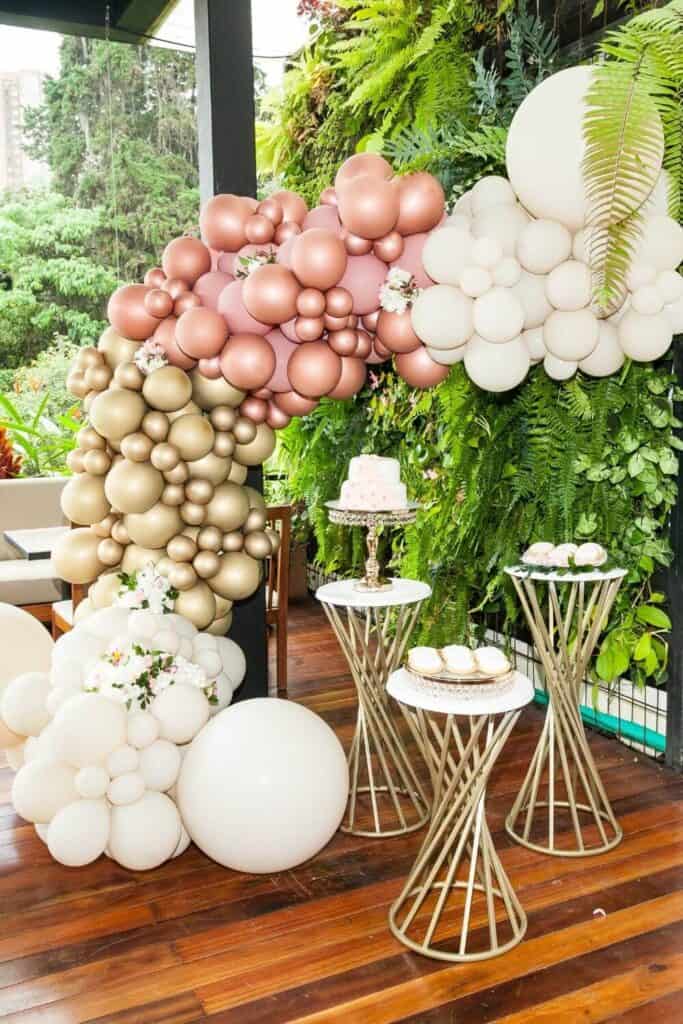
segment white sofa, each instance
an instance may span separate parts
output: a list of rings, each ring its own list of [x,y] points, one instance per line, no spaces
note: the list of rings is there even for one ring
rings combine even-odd
[[[68,524],[60,505],[61,492],[67,481],[67,477],[51,477],[47,478],[23,478],[0,481],[0,601],[19,606],[50,604],[61,597],[60,581],[55,577],[52,561],[48,559],[28,561],[6,542],[3,535],[6,530],[51,527]]]

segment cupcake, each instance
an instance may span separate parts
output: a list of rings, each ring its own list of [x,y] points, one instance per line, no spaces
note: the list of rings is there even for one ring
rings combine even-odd
[[[479,670],[483,675],[492,677],[504,675],[509,672],[511,667],[509,661],[502,651],[494,647],[489,646],[478,648],[475,653],[476,662]]]
[[[554,545],[549,542],[540,541],[533,544],[523,553],[521,561],[525,564],[546,566],[553,563],[548,560],[554,549]]]
[[[419,646],[410,650],[408,656],[408,665],[411,670],[418,674],[436,674],[443,671],[444,667],[443,661],[438,651],[431,647]]]
[[[467,646],[461,645],[450,645],[442,648],[441,653],[447,671],[457,676],[465,676],[474,674],[478,670],[473,652]]]
[[[608,556],[606,551],[600,544],[589,542],[581,545],[577,548],[574,558],[576,566],[596,568],[604,564]]]

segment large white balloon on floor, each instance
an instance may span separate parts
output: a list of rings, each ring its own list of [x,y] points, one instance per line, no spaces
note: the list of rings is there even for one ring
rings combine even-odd
[[[242,702],[216,716],[193,742],[184,759],[177,787],[178,806],[188,833],[199,848],[219,863],[239,871],[263,873],[285,870],[311,858],[332,838],[342,819],[348,795],[348,770],[345,754],[334,732],[320,717],[301,705],[272,698],[261,698]]]
[[[25,737],[11,728],[2,715],[2,703],[7,684],[16,677],[28,673],[44,673],[49,671],[53,642],[51,637],[44,625],[28,613],[7,603],[0,603],[0,649],[3,653],[0,657],[0,749],[14,747],[21,743]]]

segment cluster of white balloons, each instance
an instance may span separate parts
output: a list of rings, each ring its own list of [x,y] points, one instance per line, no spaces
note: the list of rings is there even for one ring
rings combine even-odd
[[[535,89],[519,107],[509,130],[506,159],[509,178],[486,176],[457,202],[445,225],[433,231],[425,242],[421,258],[426,273],[436,283],[422,292],[412,306],[412,327],[434,361],[447,366],[462,361],[475,384],[489,391],[507,391],[523,381],[531,365],[542,362],[551,379],[568,380],[578,369],[598,378],[618,371],[627,356],[638,361],[656,360],[668,350],[674,333],[683,331],[683,279],[675,270],[683,260],[683,228],[667,214],[667,181],[661,166],[663,138],[659,158],[644,165],[649,176],[649,190],[632,195],[633,209],[645,202],[643,232],[627,279],[625,299],[617,311],[596,310],[592,300],[591,235],[599,229],[591,225],[582,172],[584,99],[592,71],[580,66],[557,73]]]
[[[215,713],[226,707],[245,676],[246,664],[242,649],[232,640],[198,631],[187,619],[175,614],[156,615],[146,610],[108,608],[94,612],[54,644],[48,670],[23,672],[0,688],[0,743],[16,773],[11,796],[17,813],[32,824],[56,861],[75,867],[91,863],[103,853],[130,870],[148,870],[183,852],[191,841],[176,804],[175,789],[186,748]],[[214,682],[216,703],[212,704],[202,688],[179,681],[160,691],[144,710],[135,702],[130,708],[106,694],[84,690],[107,651],[125,648],[133,643],[142,649],[164,652],[199,667],[207,680]]]

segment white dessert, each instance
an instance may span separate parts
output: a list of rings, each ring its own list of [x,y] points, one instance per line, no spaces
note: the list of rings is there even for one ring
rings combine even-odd
[[[479,671],[484,675],[493,677],[503,675],[510,671],[510,663],[504,653],[497,648],[489,646],[478,648],[475,652],[475,658]]]
[[[441,649],[441,654],[447,670],[455,675],[470,675],[476,673],[477,666],[473,652],[467,647],[463,645],[450,645]]]
[[[408,664],[411,669],[419,674],[435,674],[443,671],[444,667],[443,661],[439,653],[435,648],[424,646],[419,646],[410,650],[408,657]]]
[[[588,542],[579,546],[576,551],[574,556],[574,560],[577,567],[587,567],[596,568],[604,564],[608,557],[607,552],[601,545],[592,542]]]
[[[339,505],[350,510],[375,511],[391,511],[406,508],[408,504],[406,488],[400,479],[400,467],[399,460],[371,455],[361,455],[351,459],[348,474],[348,479],[342,483]]]
[[[535,542],[524,553],[521,560],[523,564],[553,568],[570,568],[570,562],[578,567],[596,568],[603,564],[608,558],[607,552],[601,545],[590,542],[579,545],[567,542],[556,545],[546,542]]]
[[[544,565],[553,564],[548,560],[554,549],[554,545],[549,542],[540,541],[533,544],[525,551],[522,557],[522,562],[526,564]]]
[[[577,545],[573,543],[562,543],[554,548],[551,565],[563,568],[569,567],[569,560],[574,557],[578,549]]]

